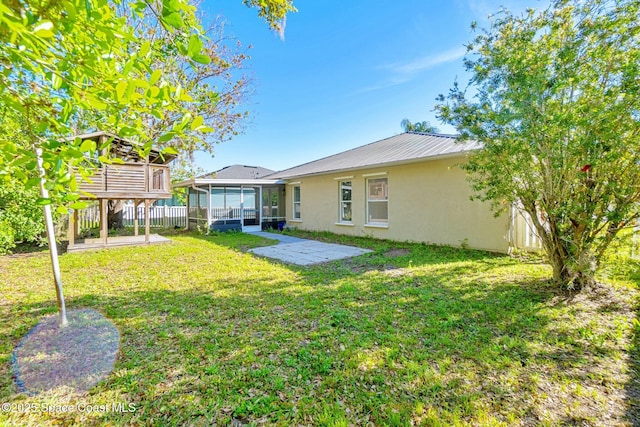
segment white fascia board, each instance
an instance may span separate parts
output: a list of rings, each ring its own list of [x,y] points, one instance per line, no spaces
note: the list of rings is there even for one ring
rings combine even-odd
[[[283,183],[282,180],[276,179],[249,179],[245,180],[233,179],[193,179],[174,184],[172,187],[187,187],[205,185],[219,186],[238,185],[252,186],[253,185],[274,185]]]

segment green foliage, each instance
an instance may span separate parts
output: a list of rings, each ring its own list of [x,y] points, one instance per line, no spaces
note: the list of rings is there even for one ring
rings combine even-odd
[[[417,122],[413,123],[408,119],[402,119],[401,126],[405,132],[409,132],[432,133],[438,133],[439,131],[438,127],[433,126],[427,121]]]
[[[20,124],[25,132],[26,146],[21,146],[6,138],[6,131],[0,134],[0,152],[4,154],[0,170],[10,171],[20,180],[27,181],[35,169],[35,148],[42,148],[49,190],[52,196],[72,202],[75,177],[71,168],[78,167],[83,174],[92,167],[82,164],[84,154],[91,155],[101,147],[83,145],[78,141],[63,140],[64,136],[71,134],[74,122],[80,114],[92,113],[101,118],[100,125],[123,136],[138,140],[142,149],[149,149],[152,143],[146,134],[141,115],[145,113],[161,116],[168,111],[180,112],[180,105],[174,101],[184,96],[179,88],[168,84],[155,72],[153,58],[165,45],[138,39],[124,17],[117,16],[112,3],[95,0],[74,0],[58,3],[45,1],[17,2],[0,5],[0,103]],[[183,38],[191,35],[200,36],[200,26],[195,18],[193,8],[183,1],[164,1],[157,12],[166,31],[180,34]],[[139,13],[147,7],[145,3],[135,3],[131,13]],[[127,121],[122,120],[124,110],[128,110]],[[175,129],[179,133],[190,120]],[[191,49],[191,60],[197,54]]]
[[[581,286],[591,284],[604,252],[620,231],[638,219],[638,202],[640,198],[640,96],[640,2],[629,0],[616,1],[598,0],[557,0],[549,10],[537,12],[532,9],[520,17],[504,11],[494,16],[490,28],[481,32],[468,48],[465,67],[473,74],[469,84],[473,97],[456,84],[447,97],[440,95],[439,118],[457,127],[463,139],[472,138],[484,143],[484,149],[472,156],[466,166],[472,186],[479,198],[491,201],[498,214],[512,203],[530,214],[554,272],[554,279],[559,285]]]
[[[190,111],[187,104],[194,99],[189,88],[182,87],[180,80],[171,77],[172,68],[163,68],[164,60],[179,60],[197,70],[217,59],[210,51],[205,32],[188,0],[163,0],[159,2],[125,2],[96,0],[68,0],[53,3],[45,0],[18,1],[0,4],[0,106],[19,128],[27,144],[17,144],[11,137],[16,127],[3,123],[0,127],[0,174],[10,174],[32,186],[38,183],[28,180],[36,168],[36,148],[42,149],[46,178],[46,185],[52,199],[71,202],[77,199],[76,169],[82,176],[90,175],[95,165],[83,161],[85,156],[94,156],[99,147],[63,138],[77,133],[76,126],[89,124],[137,142],[142,153],[150,149],[155,140],[180,147],[183,136],[187,141],[194,131],[205,133],[209,130],[201,116]],[[271,25],[293,9],[289,1],[246,2],[258,8]],[[150,134],[148,127],[149,116],[168,123],[161,135]],[[138,31],[144,26],[154,28],[156,34],[143,36]]]
[[[26,189],[22,183],[12,179],[4,179],[0,185],[0,221],[3,221],[4,235],[11,235],[12,238],[10,242],[5,241],[5,249],[11,249],[7,244],[12,243],[28,242],[39,244],[43,243],[43,235],[45,228],[42,205],[38,203],[39,199],[38,191],[34,188]]]
[[[11,249],[15,247],[15,243],[14,238],[15,231],[9,221],[5,220],[0,217],[0,255],[4,255],[10,252]]]
[[[243,0],[245,5],[258,8],[259,12],[259,16],[267,20],[272,29],[281,32],[284,30],[284,22],[288,13],[297,11],[291,0]]]
[[[183,94],[180,99],[173,101],[180,104],[180,109],[160,115],[150,112],[143,114],[142,119],[146,126],[147,133],[156,146],[175,148],[182,158],[192,161],[195,150],[212,153],[216,144],[230,139],[241,131],[244,120],[249,113],[240,109],[250,92],[250,81],[243,73],[248,56],[241,43],[225,33],[224,21],[221,17],[212,20],[203,15],[202,20],[204,38],[193,34],[185,41],[186,48],[166,48],[154,55],[154,71],[150,81],[158,81],[162,78],[171,85],[182,89]],[[118,8],[118,15],[127,17],[136,30],[137,37],[144,40],[164,40],[163,44],[167,46],[178,46],[183,37],[163,30],[161,23],[154,19],[152,10],[146,9],[142,18],[132,18],[130,3],[125,3]],[[174,128],[186,116],[192,121],[182,129],[182,134],[176,134]],[[123,120],[128,121],[129,110],[122,110]],[[191,57],[197,58],[193,60],[186,60]],[[131,117],[132,122],[137,117]]]

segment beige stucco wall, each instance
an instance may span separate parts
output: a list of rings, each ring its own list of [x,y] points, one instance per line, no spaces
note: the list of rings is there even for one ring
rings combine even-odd
[[[464,158],[435,160],[402,165],[336,173],[291,179],[286,187],[287,213],[287,225],[307,230],[326,231],[342,234],[363,236],[368,235],[376,238],[458,246],[464,243],[473,248],[504,252],[508,251],[509,219],[508,214],[495,219],[487,204],[479,201],[470,201],[471,192],[463,171],[457,166]],[[368,174],[385,172],[388,179],[388,228],[366,226],[365,221],[366,190],[365,184]],[[351,177],[353,190],[352,201],[353,218],[352,225],[339,225],[339,177]],[[301,185],[301,218],[298,222],[292,218],[293,185]]]

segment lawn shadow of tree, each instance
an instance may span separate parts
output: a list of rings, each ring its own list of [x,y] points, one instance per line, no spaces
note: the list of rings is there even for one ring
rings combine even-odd
[[[517,263],[490,254],[473,256],[431,256],[428,248],[417,247],[413,253],[391,259],[396,273],[374,267],[356,273],[347,260],[305,268],[251,258],[251,265],[257,270],[253,276],[204,276],[193,283],[164,283],[161,289],[129,290],[123,285],[116,294],[91,291],[68,298],[68,306],[97,308],[117,325],[121,333],[121,351],[113,375],[94,389],[89,399],[105,399],[112,396],[140,405],[136,413],[100,413],[82,423],[126,425],[134,420],[161,420],[168,424],[202,424],[238,422],[301,423],[403,424],[407,423],[500,421],[517,420],[533,424],[549,419],[545,412],[554,402],[544,401],[545,384],[561,378],[576,382],[578,372],[568,372],[563,348],[573,345],[584,353],[592,350],[580,334],[580,325],[569,325],[560,330],[553,327],[553,316],[565,311],[570,302],[557,293],[540,273],[531,278],[507,274]],[[24,317],[21,324],[2,329],[2,341],[16,343],[24,332],[24,326],[43,312],[54,311],[53,302],[20,305],[13,311]],[[379,253],[358,258],[363,265],[381,266]],[[64,423],[78,422],[78,414],[64,414],[55,419]],[[283,274],[271,278],[272,265]],[[590,360],[599,363],[609,352]],[[8,383],[0,384],[6,398]],[[570,406],[571,400],[560,405],[563,411]],[[570,362],[585,367],[580,358]]]

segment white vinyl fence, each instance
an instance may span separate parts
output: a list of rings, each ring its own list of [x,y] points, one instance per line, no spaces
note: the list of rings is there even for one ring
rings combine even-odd
[[[166,228],[185,227],[186,223],[186,206],[151,206],[149,210],[150,215],[150,228]],[[78,211],[78,220],[81,229],[98,228],[100,216],[98,205],[93,205]],[[126,227],[134,227],[135,213],[133,206],[123,206],[123,225]],[[145,210],[144,206],[138,206],[138,224],[142,229],[145,224]]]

